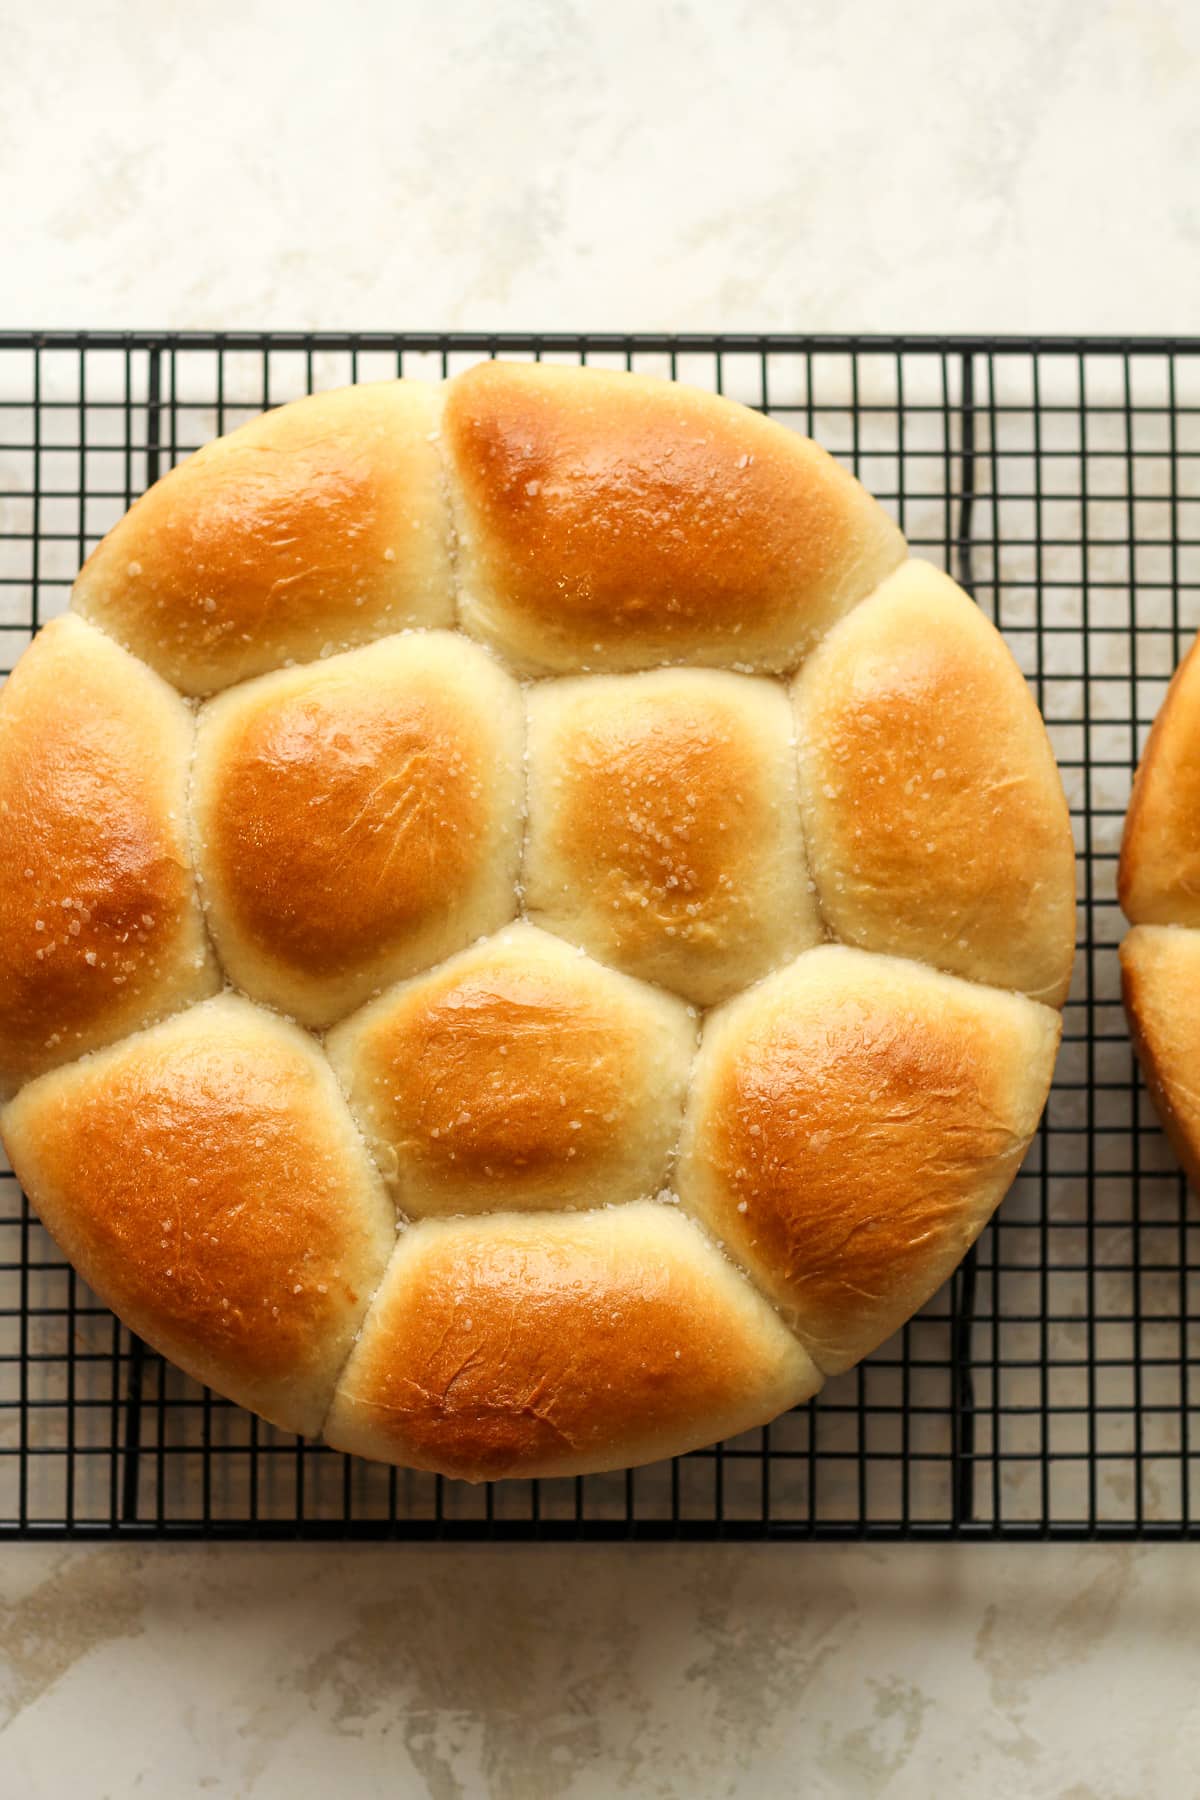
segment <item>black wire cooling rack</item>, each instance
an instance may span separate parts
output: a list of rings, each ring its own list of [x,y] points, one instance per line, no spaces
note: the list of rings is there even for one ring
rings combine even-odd
[[[637,368],[718,389],[816,437],[854,469],[900,520],[915,551],[952,570],[1004,632],[1043,709],[1067,787],[1079,851],[1079,954],[1055,1085],[1036,1144],[997,1218],[949,1287],[866,1363],[772,1426],[675,1462],[620,1475],[470,1488],[434,1477],[373,1467],[291,1439],[200,1389],[130,1338],[65,1265],[8,1175],[0,1176],[0,1535],[32,1538],[285,1537],[429,1539],[1184,1538],[1200,1534],[1193,1508],[1200,1444],[1198,1220],[1139,1084],[1119,1005],[1115,861],[1134,760],[1180,653],[1200,622],[1200,340],[594,335],[0,333],[0,669],[8,670],[39,624],[63,610],[77,565],[141,490],[188,451],[264,408],[314,389],[400,374],[438,378],[489,354]]]

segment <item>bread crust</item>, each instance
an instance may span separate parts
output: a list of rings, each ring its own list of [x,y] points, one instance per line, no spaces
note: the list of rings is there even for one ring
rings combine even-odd
[[[1200,1069],[1200,932],[1180,926],[1141,924],[1129,931],[1120,948],[1122,995],[1134,1045],[1150,1096],[1170,1142],[1193,1187],[1200,1188],[1200,1095],[1197,1091],[1197,1073]]]
[[[909,560],[827,635],[794,682],[805,830],[821,907],[836,938],[884,954],[911,957],[979,982],[1013,988],[1059,1008],[1067,998],[1075,945],[1074,847],[1069,812],[1047,734],[1031,694],[1001,636],[954,581],[925,562]]]
[[[1200,890],[1200,638],[1177,668],[1148,738],[1136,772],[1122,838],[1117,885],[1119,903],[1133,927],[1120,946],[1122,994],[1131,1035],[1150,1097],[1168,1138],[1192,1186],[1200,1189],[1200,1107],[1194,1091],[1200,1056]]]
[[[834,620],[876,586],[906,555],[902,534],[860,484],[814,443],[719,396],[636,375],[538,365],[482,363],[455,379],[448,392],[443,426],[457,523],[463,625],[528,673],[624,670],[676,661],[768,671],[792,668]]]
[[[1153,725],[1137,769],[1124,829],[1118,871],[1118,899],[1130,923],[1200,927],[1200,643],[1197,639],[1175,673]]]
[[[141,1034],[27,1085],[0,1116],[0,1131],[19,1180],[35,1198],[41,1220],[86,1281],[138,1335],[198,1379],[288,1430],[315,1435],[331,1400],[335,1381],[394,1243],[394,1214],[324,1058],[306,1034],[241,999],[223,994]]]
[[[905,1321],[945,1280],[973,1243],[1011,1183],[1041,1115],[1062,1027],[1058,1014],[1023,997],[969,984],[914,963],[828,945],[808,954],[707,1018],[688,1103],[678,1179],[679,1196],[773,1299],[823,1372],[836,1373],[858,1361]]]
[[[46,625],[0,693],[0,1099],[22,1082],[216,990],[221,980],[209,949],[195,888],[186,828],[186,788],[194,725],[184,702],[151,672],[79,619],[67,615]]]
[[[1014,1174],[1048,1091],[1059,1019],[1025,992],[1061,1003],[1070,971],[1074,881],[1065,801],[1034,704],[1002,641],[949,579],[909,561],[898,528],[846,470],[809,441],[727,400],[638,376],[486,364],[435,390],[402,381],[307,398],[217,441],[155,485],[88,558],[66,619],[46,628],[0,699],[0,1073],[17,1091],[0,1120],[15,1170],[63,1252],[128,1326],[198,1379],[283,1426],[357,1453],[473,1479],[588,1473],[675,1454],[766,1422],[864,1354],[921,1304],[976,1237]]]
[[[822,1379],[807,1355],[762,1299],[675,1208],[640,1203],[574,1216],[493,1214],[474,1220],[423,1222],[403,1238],[341,1381],[325,1430],[327,1442],[355,1454],[440,1471],[474,1482],[512,1475],[560,1477],[634,1465],[679,1453],[694,1444],[751,1428],[811,1396]]]
[[[192,791],[196,855],[209,922],[225,968],[244,990],[314,1027],[326,1027],[389,983],[429,966],[514,917],[521,836],[524,718],[519,689],[486,652],[451,633],[404,634],[318,663],[261,677],[219,696],[201,709]]]
[[[364,385],[312,396],[266,414],[206,446],[150,487],[95,549],[75,582],[71,604],[187,694],[204,695],[292,661],[305,661],[411,626],[448,626],[453,620],[449,517],[436,442],[440,394],[424,383],[398,382]]]
[[[823,932],[805,854],[797,787],[794,727],[782,684],[719,671],[678,669],[623,676],[584,677],[539,683],[529,698],[529,825],[524,868],[525,905],[531,919],[633,975],[665,986],[702,1006],[721,1001],[821,939]]]
[[[517,924],[422,976],[394,988],[330,1033],[325,1048],[400,1208],[412,1217],[522,1208],[587,1207],[652,1197],[668,1185],[697,1035],[696,1016],[682,1002],[605,968],[529,924]]]

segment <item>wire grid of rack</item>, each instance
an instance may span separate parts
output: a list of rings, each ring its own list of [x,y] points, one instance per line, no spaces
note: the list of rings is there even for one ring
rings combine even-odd
[[[128,1335],[65,1264],[8,1175],[0,1176],[0,1535],[19,1537],[286,1537],[430,1539],[1181,1538],[1198,1535],[1200,1285],[1196,1216],[1140,1086],[1119,1006],[1115,861],[1134,761],[1181,651],[1200,622],[1200,341],[874,337],[0,332],[0,670],[8,670],[39,624],[63,610],[80,560],[150,481],[210,437],[305,391],[402,374],[437,379],[488,354],[627,367],[721,390],[816,438],[854,469],[900,521],[914,550],[956,574],[1003,631],[1042,707],[1067,788],[1079,852],[1079,953],[1056,1080],[1037,1141],[999,1214],[950,1285],[867,1362],[770,1427],[668,1464],[617,1475],[472,1488],[426,1475],[377,1468],[288,1437],[200,1389]]]

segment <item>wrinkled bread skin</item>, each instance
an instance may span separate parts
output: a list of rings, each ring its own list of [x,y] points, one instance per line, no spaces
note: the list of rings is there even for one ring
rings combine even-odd
[[[982,1230],[1016,1174],[1045,1104],[1061,1030],[1059,1014],[1026,998],[958,980],[917,964],[829,945],[813,951],[707,1018],[689,1099],[678,1180],[681,1199],[769,1294],[824,1372],[833,1374],[853,1365],[901,1325],[946,1279]]]
[[[401,1211],[411,1217],[499,1210],[597,1206],[653,1197],[668,1185],[697,1036],[696,1015],[682,1002],[580,956],[560,940],[522,922],[380,997],[328,1034],[326,1051]]]
[[[814,1394],[822,1379],[808,1356],[769,1307],[677,1209],[648,1202],[578,1215],[491,1215],[477,1219],[420,1223],[403,1236],[337,1391],[324,1434],[335,1449],[479,1481],[514,1475],[560,1477],[634,1465],[680,1453],[685,1447],[752,1428]]]

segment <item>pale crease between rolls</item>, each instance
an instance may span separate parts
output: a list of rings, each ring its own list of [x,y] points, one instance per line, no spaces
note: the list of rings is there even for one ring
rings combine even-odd
[[[761,1423],[868,1350],[928,1296],[980,1230],[1014,1174],[1048,1088],[1058,1017],[1014,988],[1060,1004],[1069,974],[1073,882],[1065,807],[1040,720],[1003,643],[950,581],[914,562],[885,512],[817,446],[731,403],[661,382],[558,368],[481,366],[437,391],[404,382],[316,397],[242,428],[163,479],[95,551],[76,585],[77,618],[48,629],[0,702],[0,806],[36,766],[63,772],[15,816],[34,848],[36,904],[0,857],[11,1005],[0,992],[0,1071],[30,1083],[0,1117],[14,1165],[62,1248],[134,1329],[194,1374],[288,1428],[325,1434],[338,1447],[475,1479],[623,1467]],[[47,972],[30,935],[59,865],[113,895],[56,933],[68,957],[155,892],[122,952],[136,981],[94,1006],[77,957]],[[129,767],[107,777],[112,805],[85,831],[77,810],[107,707]],[[77,731],[55,746],[63,671],[78,672]],[[224,969],[251,996],[203,1001],[218,979],[197,896]],[[263,1004],[329,1031],[326,1052]],[[70,1029],[38,1041],[47,994]],[[923,761],[938,757],[939,792],[922,797]],[[917,956],[972,981],[866,951]],[[195,717],[159,677],[204,700]],[[865,949],[821,947],[829,930]]]

